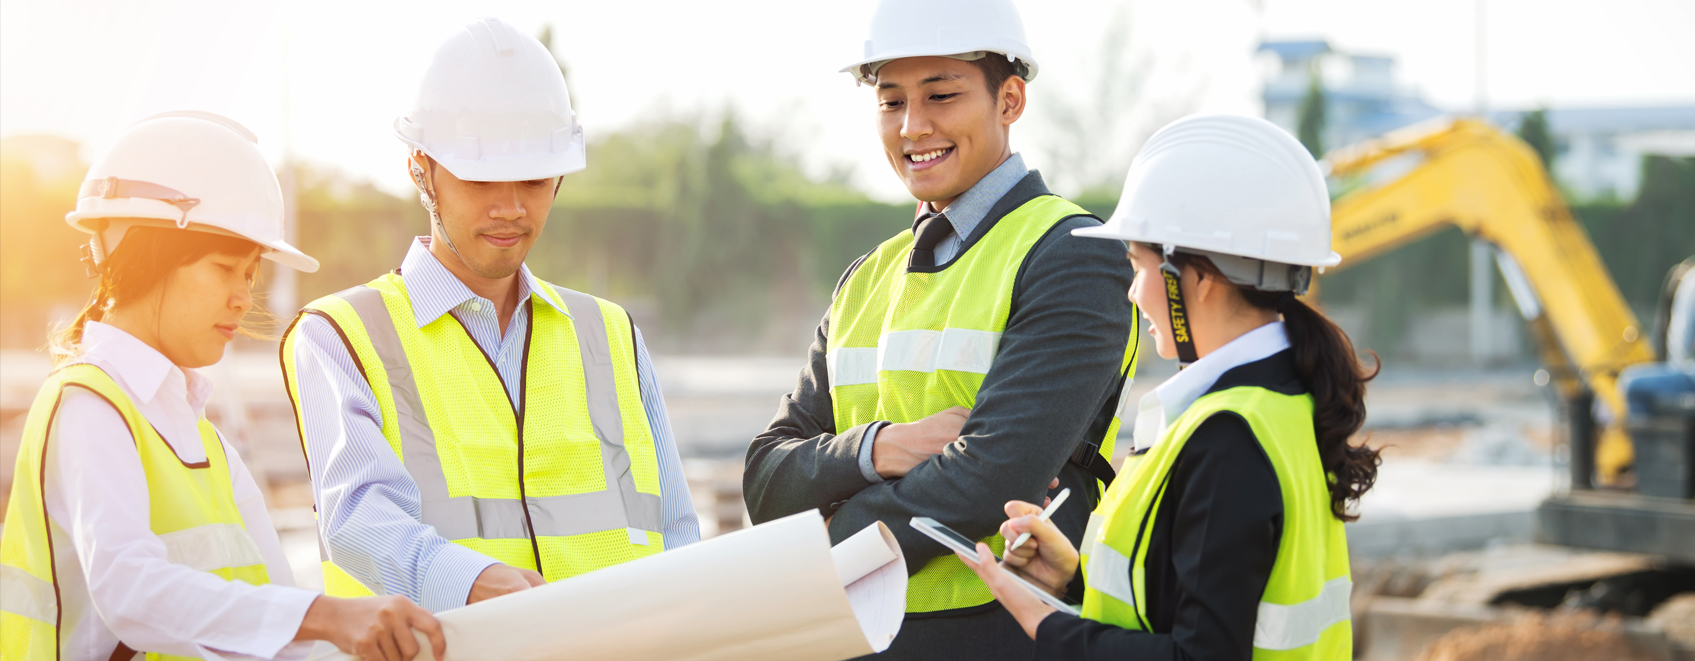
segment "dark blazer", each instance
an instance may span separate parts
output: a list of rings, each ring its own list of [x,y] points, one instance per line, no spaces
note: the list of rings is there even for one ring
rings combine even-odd
[[[1040,503],[1055,475],[1074,493],[1052,520],[1077,543],[1099,496],[1090,473],[1067,460],[1102,409],[1118,393],[1122,359],[1136,313],[1126,297],[1133,275],[1121,242],[1071,236],[1071,230],[1100,224],[1093,216],[1075,216],[1059,223],[1031,248],[1016,279],[1010,315],[995,359],[957,443],[919,465],[902,478],[871,485],[859,472],[858,454],[867,425],[836,430],[825,360],[829,325],[828,313],[820,324],[795,390],[781,399],[776,417],[749,446],[743,490],[752,521],[759,523],[814,508],[831,517],[830,532],[833,544],[881,519],[901,542],[910,572],[951,551],[908,527],[911,516],[930,516],[975,539],[991,536],[1006,519],[1002,505],[1011,499]],[[978,607],[907,616],[899,637],[883,658],[1029,659],[1034,651],[1031,641],[997,602]],[[1049,193],[1039,174],[1033,171],[998,202],[961,246],[961,255],[973,248],[998,220],[1030,199]]]
[[[1150,631],[1136,631],[1060,613],[1051,614],[1038,625],[1036,658],[1046,661],[1138,659],[1152,661],[1218,661],[1250,659],[1260,601],[1274,567],[1282,535],[1284,510],[1279,478],[1259,440],[1242,416],[1227,412],[1213,414],[1197,427],[1177,456],[1150,535],[1145,563],[1146,611]],[[1240,386],[1256,386],[1291,396],[1310,392],[1298,378],[1290,349],[1269,357],[1227,370],[1207,392],[1212,393]]]

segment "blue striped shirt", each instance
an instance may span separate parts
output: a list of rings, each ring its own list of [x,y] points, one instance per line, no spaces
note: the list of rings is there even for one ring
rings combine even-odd
[[[499,561],[438,536],[433,527],[421,523],[420,492],[382,433],[382,416],[374,394],[334,328],[321,317],[306,316],[299,325],[295,351],[300,407],[321,536],[335,564],[379,593],[401,594],[433,612],[464,606],[471,587],[482,571]],[[500,331],[496,304],[473,293],[429,252],[423,236],[410,247],[400,270],[420,328],[448,313],[455,315],[495,365],[513,402],[521,403],[523,349],[527,333],[528,306],[518,305],[503,335]],[[639,329],[635,331],[637,370],[644,408],[653,434],[658,462],[665,546],[668,550],[700,540],[699,526],[654,370]],[[524,267],[520,268],[520,300],[531,300],[533,305],[553,305],[550,299],[537,293],[545,286]]]

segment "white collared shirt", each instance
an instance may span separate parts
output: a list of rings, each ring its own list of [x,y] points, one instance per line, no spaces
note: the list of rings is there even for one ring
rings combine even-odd
[[[1264,359],[1289,348],[1284,324],[1279,321],[1266,324],[1244,334],[1196,361],[1142,397],[1139,401],[1133,434],[1133,450],[1139,452],[1157,445],[1170,422],[1182,415],[1192,403],[1207,392],[1225,372],[1236,367]]]
[[[66,389],[53,425],[46,455],[45,500],[56,557],[65,659],[108,659],[120,640],[132,649],[215,659],[304,658],[310,644],[290,644],[317,593],[294,588],[292,574],[255,481],[236,452],[225,443],[234,497],[246,530],[263,557],[272,585],[254,586],[168,562],[166,545],[151,531],[148,485],[132,436],[117,411],[97,395],[82,389]],[[90,321],[85,327],[81,354],[71,362],[92,364],[109,374],[184,463],[206,460],[197,425],[213,387],[208,378],[183,369],[140,340],[112,326]]]

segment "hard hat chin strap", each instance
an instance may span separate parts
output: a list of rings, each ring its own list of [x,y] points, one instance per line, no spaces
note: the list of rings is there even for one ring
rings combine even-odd
[[[1187,307],[1181,287],[1181,270],[1169,260],[1174,251],[1169,245],[1165,250],[1160,268],[1166,287],[1172,339],[1176,346],[1180,370],[1198,360],[1193,342]]]
[[[431,173],[426,174],[417,161],[416,157],[409,157],[409,165],[412,177],[420,192],[420,201],[430,215],[432,224],[440,228],[442,238],[456,257],[463,263],[465,261],[462,255],[457,249],[443,223],[437,207],[437,202],[433,194],[433,167]]]

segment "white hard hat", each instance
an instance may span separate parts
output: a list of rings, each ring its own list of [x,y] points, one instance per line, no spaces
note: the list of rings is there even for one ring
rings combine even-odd
[[[582,170],[585,166],[585,136],[571,107],[568,91],[557,61],[539,41],[494,18],[482,18],[467,25],[439,46],[421,83],[412,109],[394,121],[395,134],[412,149],[424,152],[459,179],[469,181],[520,181],[545,179]]]
[[[1074,235],[1158,244],[1165,247],[1308,267],[1326,267],[1338,264],[1342,258],[1332,250],[1330,202],[1323,174],[1309,152],[1289,133],[1265,119],[1233,115],[1194,115],[1174,121],[1151,136],[1132,162],[1119,203],[1111,217],[1102,226],[1074,230]]]
[[[1021,17],[1011,0],[881,0],[872,19],[869,38],[864,42],[863,58],[840,70],[852,74],[863,83],[872,84],[877,70],[887,61],[909,57],[938,56],[974,60],[991,53],[999,54],[1015,61],[1015,71],[1028,82],[1036,77],[1038,67],[1026,39]]]
[[[307,273],[317,271],[318,262],[284,241],[284,207],[278,179],[258,149],[256,137],[237,122],[215,114],[197,111],[173,111],[150,116],[130,126],[90,169],[80,189],[75,211],[66,214],[66,221],[78,230],[95,235],[90,245],[93,260],[99,262],[113,251],[129,227],[144,226],[168,227],[236,236],[261,245],[264,257]]]

